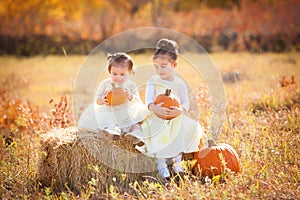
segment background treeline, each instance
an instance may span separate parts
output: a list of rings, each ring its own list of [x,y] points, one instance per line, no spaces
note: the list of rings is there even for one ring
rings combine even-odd
[[[223,51],[244,51],[259,52],[270,51],[279,52],[293,50],[300,50],[300,0],[191,0],[187,1],[173,0],[93,0],[86,1],[76,0],[67,0],[63,1],[55,0],[7,0],[0,2],[0,54],[12,54],[29,56],[39,54],[61,54],[65,52],[69,54],[77,54],[86,53],[93,49],[100,42],[113,35],[126,30],[135,28],[153,26],[168,28],[187,34],[199,42],[208,52]]]

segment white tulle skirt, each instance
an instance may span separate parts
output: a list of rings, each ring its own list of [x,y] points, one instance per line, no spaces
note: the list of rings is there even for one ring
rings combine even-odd
[[[121,105],[115,106],[103,105],[99,105],[95,103],[91,103],[82,113],[78,122],[78,127],[87,129],[92,131],[96,131],[100,129],[112,128],[117,127],[121,129],[130,127],[135,124],[144,120],[149,114],[147,107],[139,100],[137,98],[133,98],[133,100]]]
[[[181,153],[189,153],[199,151],[198,146],[203,135],[203,131],[199,123],[192,119],[187,116],[183,115],[170,120],[165,120],[157,117],[156,115],[152,114],[148,119],[144,121],[143,125],[142,134],[140,138],[145,142],[145,145],[141,147],[136,146],[136,149],[145,154],[152,157],[161,158],[171,158],[176,156]]]

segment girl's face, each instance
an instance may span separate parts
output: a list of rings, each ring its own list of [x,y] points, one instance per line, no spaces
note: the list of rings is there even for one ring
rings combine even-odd
[[[119,66],[121,65],[112,65],[111,68],[110,72],[111,78],[113,82],[118,84],[122,84],[127,80],[129,72],[128,67],[123,65]]]
[[[153,62],[154,66],[158,75],[159,75],[161,79],[171,81],[174,79],[174,70],[177,64],[176,62],[170,62],[170,60],[166,57],[158,57],[153,60]]]

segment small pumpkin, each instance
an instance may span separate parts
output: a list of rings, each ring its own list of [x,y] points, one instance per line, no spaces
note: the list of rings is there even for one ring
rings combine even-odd
[[[199,152],[195,152],[194,155],[194,159],[196,160],[196,164],[193,167],[193,173],[197,176],[201,174],[203,178],[204,177],[208,176],[210,178],[217,175],[222,175],[225,171],[225,166],[233,172],[237,173],[241,171],[240,166],[238,155],[234,148],[233,147],[229,145],[224,143],[217,145],[215,144],[213,140],[209,140],[209,145],[208,147],[203,149]]]
[[[180,107],[180,105],[177,99],[172,95],[171,94],[171,89],[166,89],[166,90],[164,94],[160,94],[155,98],[154,102],[155,106],[157,104],[164,103],[161,106],[165,108],[169,108],[174,106],[175,107]],[[158,117],[169,120],[173,118],[175,117],[171,117],[160,115],[157,114]]]
[[[123,88],[119,87],[115,84],[111,84],[113,85],[113,89],[107,92],[109,93],[106,94],[106,98],[109,105],[114,106],[120,105],[126,103],[128,101],[128,97],[126,92]]]

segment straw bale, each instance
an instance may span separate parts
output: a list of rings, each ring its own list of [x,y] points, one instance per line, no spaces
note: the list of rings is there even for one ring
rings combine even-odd
[[[108,141],[102,133],[95,133],[87,130],[71,127],[64,129],[54,129],[43,135],[41,141],[41,148],[44,153],[40,160],[39,173],[39,181],[43,186],[52,187],[53,190],[58,191],[66,189],[65,184],[72,190],[78,190],[84,188],[93,177],[97,182],[97,189],[104,191],[109,185],[116,185],[125,190],[129,188],[129,183],[134,181],[143,179],[144,176],[156,176],[156,168],[155,161],[151,158],[145,156],[135,150],[134,145],[123,138],[116,142]]]

